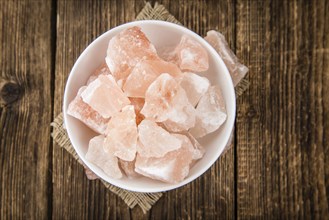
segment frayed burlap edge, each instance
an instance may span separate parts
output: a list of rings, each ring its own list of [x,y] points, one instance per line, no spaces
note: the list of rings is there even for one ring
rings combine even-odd
[[[122,189],[112,185],[100,179],[105,186],[107,188],[111,191],[116,194],[123,199],[126,204],[131,208],[133,208],[138,204],[145,214],[161,197],[163,193],[142,193],[134,192]],[[51,124],[53,128],[52,136],[54,140],[59,146],[63,148],[67,151],[82,165],[84,165],[75,151],[69,139],[63,123],[63,115],[61,112],[55,119]],[[153,8],[150,3],[146,3],[146,4],[139,14],[137,15],[136,20],[162,20],[174,23],[181,25],[181,24],[174,16],[169,13],[163,5],[156,3]],[[236,87],[235,89],[237,97],[241,95],[249,86],[249,80],[243,79]],[[231,139],[233,136],[233,132]]]
[[[156,3],[155,4],[153,8],[149,2],[148,2],[137,16],[136,19],[137,20],[161,20],[170,22],[175,23],[181,25],[181,23],[172,15],[169,12],[163,5]]]
[[[142,193],[134,192],[122,189],[112,185],[108,183],[101,179],[102,182],[105,186],[107,188],[116,194],[123,199],[126,204],[131,208],[135,207],[136,205],[140,206],[145,214],[152,206],[162,195],[162,193]],[[51,124],[53,128],[52,136],[54,140],[59,146],[63,148],[67,151],[82,165],[84,165],[77,154],[72,145],[68,137],[68,135],[64,128],[63,119],[63,115],[61,112],[55,119]]]
[[[245,78],[243,78],[235,87],[236,98],[237,98],[243,94],[248,88],[250,86],[250,82]]]

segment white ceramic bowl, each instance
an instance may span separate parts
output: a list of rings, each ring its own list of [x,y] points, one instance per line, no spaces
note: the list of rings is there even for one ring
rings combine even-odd
[[[184,185],[192,181],[204,173],[219,157],[223,151],[229,139],[234,124],[236,107],[234,87],[228,71],[222,60],[216,52],[205,40],[195,33],[186,28],[172,23],[161,21],[148,20],[146,21],[137,21],[121,25],[110,30],[100,36],[87,47],[80,56],[74,65],[68,78],[65,89],[63,109],[65,126],[72,144],[82,161],[97,175],[104,180],[118,187],[133,191],[142,192],[160,192],[170,190]],[[225,100],[228,117],[224,125],[217,131],[208,135],[200,140],[200,143],[206,148],[206,152],[203,158],[194,165],[186,179],[179,183],[175,184],[169,184],[143,177],[136,179],[129,179],[125,177],[121,179],[113,179],[109,177],[98,167],[86,160],[85,155],[87,151],[89,140],[96,134],[81,122],[67,114],[67,109],[69,104],[75,97],[79,88],[85,84],[90,74],[104,61],[109,40],[121,31],[132,26],[139,26],[156,48],[167,46],[172,46],[178,44],[182,35],[187,35],[196,40],[205,48],[209,56],[209,70],[203,74],[210,80],[211,84],[220,86]]]

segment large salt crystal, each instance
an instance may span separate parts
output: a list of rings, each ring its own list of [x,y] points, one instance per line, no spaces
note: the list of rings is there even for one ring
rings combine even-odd
[[[191,162],[193,161],[192,144],[186,136],[178,134],[174,134],[172,135],[182,142],[182,146],[178,149],[170,152],[159,158],[153,157],[147,157],[137,154],[135,166],[135,171],[145,176],[155,179],[170,183],[177,183],[183,180],[188,175]],[[170,145],[167,146],[170,147]]]
[[[189,101],[193,106],[196,106],[200,99],[202,95],[204,95],[208,89],[210,85],[209,81],[206,77],[202,77],[196,74],[188,72],[185,72],[185,73],[178,77],[177,79],[180,85],[185,91]]]
[[[129,98],[129,99],[131,103],[134,107],[135,112],[136,116],[136,124],[139,125],[141,121],[145,118],[140,112],[142,109],[144,105],[145,101],[145,99],[141,98]]]
[[[138,174],[135,170],[135,161],[137,160],[130,161],[126,161],[119,159],[119,163],[120,167],[129,179],[130,178],[134,178],[140,176],[140,174]]]
[[[193,136],[197,138],[201,137],[218,129],[225,121],[227,117],[226,113],[225,102],[219,88],[213,85],[201,98],[197,106],[196,111],[197,112],[196,116],[196,120],[195,127],[189,130]]]
[[[202,158],[205,152],[205,148],[193,137],[193,135],[188,132],[185,133],[185,134],[189,139],[192,145],[192,153],[193,151],[192,158],[193,160],[197,160]]]
[[[200,72],[208,70],[209,66],[208,56],[207,52],[202,45],[195,40],[185,35],[183,35],[180,42],[175,49],[173,53],[163,52],[162,55],[167,61],[173,61],[178,64],[178,65],[182,70],[186,70],[194,72]]]
[[[108,67],[107,68],[107,64],[105,62],[99,66],[92,74],[88,79],[86,84],[88,85],[93,81],[97,79],[99,75],[106,75],[111,74],[111,73]]]
[[[122,173],[119,167],[118,163],[118,159],[110,152],[105,152],[103,148],[104,136],[100,135],[95,137],[90,140],[88,150],[86,155],[86,159],[92,163],[96,165],[104,171],[109,177],[113,178],[118,179],[122,177]]]
[[[197,41],[192,39],[185,35],[181,37],[181,40],[179,45],[176,49],[178,54],[179,61],[179,65],[181,69],[193,71],[198,72],[200,72],[208,70],[209,66],[208,56],[207,52]]]
[[[146,60],[157,59],[157,55],[155,47],[153,46],[143,32],[142,32],[140,27],[135,26],[127,29],[121,32],[112,38],[109,43],[107,51],[106,62],[111,72],[116,80],[121,80],[126,78],[130,74],[131,70],[136,64],[142,60]]]
[[[174,131],[179,131],[186,130],[194,126],[195,122],[195,109],[190,103],[184,90],[173,77],[166,73],[163,73],[150,85],[146,92],[145,97],[145,104],[141,112],[146,118],[150,118],[158,122],[162,122],[167,123],[166,127],[171,127],[175,129]]]
[[[99,178],[94,172],[90,170],[87,166],[83,165],[84,167],[86,177],[90,180],[94,180]]]
[[[234,85],[235,86],[242,80],[248,71],[249,69],[244,65],[240,63],[238,59],[230,48],[223,35],[220,33],[216,31],[212,30],[213,31],[208,31],[206,36],[205,39],[219,54],[223,60],[229,71]]]
[[[164,46],[162,47],[158,47],[157,49],[157,53],[160,58],[168,62],[175,63],[177,63],[178,59],[176,55],[175,50],[176,46]]]
[[[169,118],[163,122],[162,122],[165,127],[168,131],[175,132],[180,132],[185,131],[194,126],[195,124],[195,119],[196,111],[191,104],[186,106],[183,107],[183,108],[173,112],[173,117],[169,116]]]
[[[100,75],[97,79],[90,83],[87,87],[81,94],[82,99],[102,116],[102,117],[107,118],[111,117],[115,113],[120,111],[126,105],[130,104],[130,101],[119,87],[111,75]]]
[[[87,104],[83,101],[81,97],[81,93],[86,89],[86,86],[82,86],[79,90],[77,95],[71,103],[69,104],[67,112],[70,115],[80,120],[81,121],[93,130],[97,132],[97,133],[104,134],[109,120],[104,118]]]
[[[175,150],[181,147],[182,141],[178,139],[172,135],[153,121],[145,119],[140,123],[138,127],[139,139],[140,143],[137,146],[137,151],[141,156],[146,157],[162,157],[167,153],[171,151]]]
[[[134,160],[136,153],[137,141],[138,135],[136,123],[136,117],[133,105],[128,105],[122,109],[122,111],[117,113],[112,116],[107,126],[106,135],[107,135],[105,139],[103,147],[106,152],[110,152],[114,155],[123,160],[130,161]]]
[[[134,68],[131,73],[128,77],[123,88],[126,94],[130,97],[140,97],[145,98],[145,93],[150,84],[162,73],[168,73],[173,76],[177,76],[181,74],[180,70],[175,64],[159,59],[157,60],[144,60],[138,63]]]

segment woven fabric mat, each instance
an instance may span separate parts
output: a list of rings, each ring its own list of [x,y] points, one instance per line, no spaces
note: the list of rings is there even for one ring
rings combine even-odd
[[[123,199],[126,204],[131,208],[134,208],[137,204],[145,214],[161,197],[163,193],[141,193],[129,191],[119,188],[108,183],[101,179],[100,180],[105,186],[107,188],[114,193]],[[83,162],[82,162],[72,146],[67,133],[64,126],[63,121],[63,115],[61,112],[55,119],[51,124],[53,128],[52,136],[55,142],[61,147],[68,151],[80,164],[84,166]],[[136,18],[136,20],[162,20],[182,25],[175,17],[168,12],[164,6],[157,3],[156,2],[153,8],[150,3],[146,3],[145,7],[141,11]],[[237,97],[243,93],[249,86],[249,82],[244,78],[236,87],[235,89]],[[225,150],[227,151],[231,141],[230,140]],[[233,140],[233,133],[230,139]]]

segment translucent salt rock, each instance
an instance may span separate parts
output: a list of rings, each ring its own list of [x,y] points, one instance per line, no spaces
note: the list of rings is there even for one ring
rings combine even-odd
[[[118,159],[110,152],[105,152],[103,148],[104,137],[102,134],[91,139],[89,143],[89,147],[86,155],[86,159],[100,168],[110,177],[113,178],[118,179],[122,177],[122,173],[119,167],[118,163]]]
[[[204,95],[208,89],[210,85],[209,81],[206,77],[202,77],[196,74],[188,72],[185,72],[185,73],[181,75],[177,78],[180,85],[185,91],[189,101],[193,106],[196,106],[200,99],[202,95]]]
[[[227,117],[224,99],[219,88],[213,85],[201,98],[197,106],[196,111],[197,112],[196,119],[195,127],[190,129],[190,133],[196,138],[202,137],[207,134],[213,132],[219,128],[225,121]]]
[[[205,148],[193,137],[193,135],[188,132],[185,133],[185,134],[189,139],[191,141],[192,147],[192,153],[193,151],[192,158],[193,160],[197,160],[202,158],[205,152]]]
[[[135,160],[131,161],[126,161],[119,159],[119,164],[121,168],[128,178],[133,178],[138,177],[141,175],[139,174],[135,171]]]
[[[140,143],[137,146],[137,151],[141,156],[146,157],[161,157],[167,153],[171,151],[175,150],[181,147],[182,141],[178,139],[172,135],[164,129],[156,124],[156,123],[150,120],[145,119],[140,123],[138,127],[139,139]]]
[[[96,132],[102,134],[104,134],[109,120],[104,118],[96,111],[83,101],[81,97],[81,93],[86,89],[86,86],[82,86],[79,90],[77,95],[71,103],[69,104],[67,112],[70,115],[80,120],[81,121],[90,128]]]
[[[157,52],[159,57],[164,60],[168,62],[175,63],[177,62],[177,55],[176,57],[175,50],[176,46],[165,46],[157,48]]]
[[[209,66],[208,56],[207,52],[200,43],[199,43],[195,40],[185,35],[183,35],[180,42],[176,48],[175,47],[174,57],[170,57],[170,54],[167,54],[167,59],[170,60],[174,60],[182,70],[186,70],[194,72],[200,72],[208,70]]]
[[[235,86],[244,78],[246,74],[249,70],[246,66],[240,63],[238,59],[230,48],[223,35],[220,33],[216,31],[212,30],[207,32],[207,37],[206,35],[205,39],[219,54],[223,60],[229,71],[234,85]]]
[[[175,132],[180,132],[185,131],[194,126],[195,124],[195,118],[196,112],[192,105],[187,105],[189,106],[185,106],[181,109],[175,112],[174,111],[174,116],[169,118],[163,122],[162,122],[165,127],[168,131]]]
[[[89,180],[93,180],[98,179],[98,176],[92,172],[89,168],[84,165],[83,165],[85,170],[85,174],[86,176]]]
[[[117,113],[112,116],[107,126],[106,136],[103,147],[105,152],[109,152],[114,155],[123,160],[130,161],[134,160],[136,153],[137,141],[138,135],[136,123],[136,117],[133,105],[128,105],[122,109],[122,111]]]
[[[109,43],[107,51],[106,62],[111,72],[116,80],[124,79],[130,74],[131,70],[136,64],[142,60],[147,60],[156,59],[157,57],[156,49],[141,30],[141,28],[135,26],[122,31],[111,39]]]
[[[146,118],[150,118],[158,122],[164,122],[168,124],[176,129],[181,130],[186,130],[194,126],[195,122],[195,111],[194,107],[190,104],[186,94],[183,88],[178,84],[173,77],[166,73],[163,73],[150,85],[146,92],[145,97],[145,104],[141,112]]]
[[[176,138],[182,141],[182,147],[176,150],[169,152],[163,156],[159,158],[151,157],[145,157],[139,154],[136,155],[135,171],[145,176],[155,179],[170,183],[177,183],[182,181],[188,175],[191,163],[193,159],[193,154],[191,150],[191,143],[187,137],[183,135],[177,134],[173,134]]]
[[[141,121],[145,118],[140,112],[144,105],[145,101],[145,99],[141,98],[129,98],[129,99],[131,103],[134,107],[135,112],[136,116],[136,124],[139,125]]]
[[[97,79],[90,83],[87,87],[81,94],[83,101],[85,102],[100,114],[104,118],[108,118],[117,112],[119,112],[122,108],[130,103],[130,101],[119,87],[111,75],[100,75]]]
[[[88,85],[93,81],[97,79],[99,75],[106,75],[111,74],[110,70],[108,68],[106,63],[105,62],[99,66],[92,74],[88,79],[87,81],[87,85]]]
[[[134,68],[131,73],[128,77],[123,88],[126,94],[130,97],[140,97],[145,98],[145,93],[150,84],[162,73],[168,73],[173,76],[177,76],[181,74],[180,70],[175,64],[158,59],[159,60],[145,60],[138,63]]]

